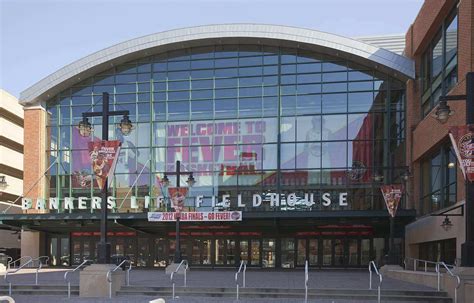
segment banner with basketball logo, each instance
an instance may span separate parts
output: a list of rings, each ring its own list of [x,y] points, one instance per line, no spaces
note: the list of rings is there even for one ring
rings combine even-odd
[[[170,201],[171,201],[171,207],[175,209],[176,212],[181,212],[184,207],[184,204],[188,190],[188,188],[186,187],[169,187],[168,189]]]
[[[450,128],[449,135],[457,157],[458,162],[464,176],[464,178],[471,182],[474,180],[474,125],[464,125],[462,126],[455,126]]]
[[[386,205],[387,209],[391,217],[395,217],[401,198],[403,194],[403,188],[401,184],[395,184],[391,185],[383,185],[382,184],[381,189]]]
[[[108,175],[113,174],[117,160],[120,150],[121,142],[118,140],[114,140],[110,141],[100,140],[101,141],[88,142],[89,155],[92,167],[93,174],[94,174],[99,188],[103,189],[107,179]]]

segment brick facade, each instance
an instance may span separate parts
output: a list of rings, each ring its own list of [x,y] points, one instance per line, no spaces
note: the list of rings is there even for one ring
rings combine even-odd
[[[416,79],[408,81],[407,86],[407,163],[413,173],[409,188],[410,200],[408,204],[419,210],[421,191],[421,162],[434,151],[439,150],[440,146],[449,142],[448,131],[450,126],[465,124],[465,102],[448,102],[451,109],[455,111],[446,124],[441,124],[431,116],[435,109],[432,110],[430,114],[422,118],[421,105],[422,82],[420,76],[422,54],[426,51],[445,20],[456,5],[458,5],[458,82],[448,94],[450,95],[465,94],[465,76],[467,72],[474,70],[474,0],[469,0],[429,0],[424,3],[418,15],[406,34],[406,42],[405,55],[415,60],[416,74]],[[457,201],[462,201],[465,197],[464,179],[459,168],[457,168]],[[440,238],[437,230],[417,230],[412,232],[423,234],[424,241],[433,241]],[[417,257],[417,248],[410,248],[410,232],[414,229],[407,226],[406,247],[407,257]],[[457,236],[457,255],[460,255],[460,246],[464,238],[464,221],[455,220],[462,225]],[[425,220],[438,221],[443,217],[429,218]],[[430,226],[431,222],[426,222],[425,226]],[[443,237],[453,237],[447,234]]]
[[[48,163],[47,162],[46,152],[47,148],[46,123],[48,116],[47,112],[42,108],[25,108],[24,115],[24,184],[23,182],[25,198],[26,197],[35,199],[39,197],[46,197],[48,185],[48,180],[47,176],[43,177],[42,176],[47,168]],[[34,210],[30,210],[27,212],[34,212]]]

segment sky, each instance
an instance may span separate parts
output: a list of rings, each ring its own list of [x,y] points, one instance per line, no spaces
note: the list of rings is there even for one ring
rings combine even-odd
[[[313,29],[349,37],[395,34],[404,34],[415,18],[424,0],[193,0],[0,0],[0,87],[19,98],[20,92],[57,70],[72,62],[109,46],[138,37],[167,30],[198,25],[228,23],[256,23],[286,25]]]

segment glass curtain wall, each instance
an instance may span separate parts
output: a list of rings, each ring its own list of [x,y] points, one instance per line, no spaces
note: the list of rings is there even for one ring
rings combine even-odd
[[[236,209],[237,194],[241,194],[247,211],[258,210],[250,206],[253,193],[263,196],[262,208],[275,211],[348,209],[357,210],[383,209],[384,205],[380,191],[373,181],[374,175],[402,172],[404,160],[398,157],[405,135],[405,112],[404,85],[395,79],[350,62],[302,50],[250,45],[225,45],[181,50],[148,57],[121,65],[90,78],[62,92],[47,103],[47,109],[51,114],[48,129],[50,136],[50,161],[56,161],[49,174],[50,196],[60,198],[98,195],[99,191],[90,170],[87,142],[101,138],[101,118],[90,118],[94,128],[93,136],[85,138],[80,136],[77,127],[83,112],[102,111],[102,92],[109,92],[113,110],[129,110],[134,129],[129,136],[123,136],[116,126],[122,117],[110,118],[110,139],[122,140],[122,148],[114,175],[110,179],[113,194],[117,199],[117,212],[144,211],[144,196],[151,196],[150,210],[159,208],[156,197],[164,191],[159,182],[165,173],[176,170],[175,162],[181,160],[181,171],[194,173],[196,183],[189,193],[190,197],[204,195],[201,210],[211,210],[211,197],[230,194],[230,208]],[[337,202],[325,207],[320,202],[322,192],[328,192],[335,201],[340,192],[347,192],[348,206],[340,207]],[[313,192],[315,204],[310,208],[303,206],[304,193]],[[282,194],[281,206],[270,206],[271,193]],[[138,197],[139,209],[131,209],[131,195]],[[296,193],[296,202],[287,205],[286,200],[289,193]],[[185,205],[194,210],[193,198],[189,198]],[[175,186],[176,178],[170,178],[171,186]],[[182,185],[188,176],[183,176]]]

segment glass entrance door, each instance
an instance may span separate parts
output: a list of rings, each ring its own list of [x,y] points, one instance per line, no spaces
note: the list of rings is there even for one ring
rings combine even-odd
[[[155,238],[154,243],[154,252],[155,250],[154,257],[153,266],[156,267],[166,267],[167,263],[168,256],[167,252],[168,246],[168,240],[163,238]]]
[[[246,261],[248,265],[249,263],[250,265],[249,258],[249,241],[247,240],[240,240],[239,245],[239,260],[240,258],[239,264],[241,260],[242,261]]]
[[[276,252],[275,254],[276,247],[276,243],[275,239],[265,239],[264,237],[263,242],[263,247],[262,252],[263,250],[262,263],[262,267],[265,268],[274,268],[276,264],[275,258]]]
[[[251,249],[250,247],[251,255],[250,265],[255,266],[261,266],[261,261],[260,248],[261,248],[259,239],[252,239],[250,243],[251,243]]]
[[[333,265],[332,260],[333,262],[333,252],[332,239],[323,239],[322,244],[322,266],[328,267]]]
[[[297,239],[297,266],[304,266],[307,259],[307,239]]]

